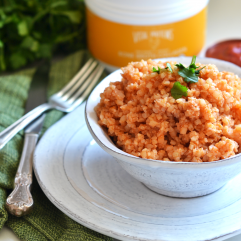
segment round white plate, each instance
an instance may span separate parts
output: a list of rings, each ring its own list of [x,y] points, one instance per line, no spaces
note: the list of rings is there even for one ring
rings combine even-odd
[[[92,138],[87,129],[84,118],[84,104],[75,111],[63,118],[46,132],[37,147],[34,160],[34,170],[39,183],[44,192],[53,204],[71,218],[83,225],[100,233],[122,240],[200,241],[207,240],[224,240],[241,232],[241,176],[237,177],[215,193],[203,197],[184,199],[166,197],[151,191],[141,183],[132,177],[118,165],[115,159],[101,149]]]

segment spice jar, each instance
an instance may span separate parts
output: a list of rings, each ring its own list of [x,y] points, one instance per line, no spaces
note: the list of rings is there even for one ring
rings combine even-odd
[[[206,8],[208,0],[197,1],[189,0],[132,0],[86,0],[87,16],[87,31],[88,47],[93,56],[105,65],[110,72],[127,64],[132,61],[139,61],[142,59],[171,57],[183,55],[189,56],[196,55],[201,51],[205,43],[206,21]]]

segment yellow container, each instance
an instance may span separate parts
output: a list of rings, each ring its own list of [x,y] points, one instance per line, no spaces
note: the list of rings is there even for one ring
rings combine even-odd
[[[87,12],[87,27],[88,47],[93,56],[103,63],[110,72],[120,67],[127,65],[128,62],[141,60],[169,57],[184,55],[188,56],[197,55],[202,49],[205,43],[206,21],[206,8],[208,0],[197,1],[189,0],[170,0],[168,1],[158,0],[86,0]]]

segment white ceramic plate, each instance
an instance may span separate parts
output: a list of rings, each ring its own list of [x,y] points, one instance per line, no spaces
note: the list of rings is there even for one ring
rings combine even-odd
[[[48,130],[41,140],[36,149],[34,161],[34,171],[41,187],[51,202],[72,219],[85,226],[96,231],[121,240],[147,240],[180,241],[224,240],[241,232],[241,176],[236,177],[223,188],[212,194],[203,197],[186,199],[172,198],[160,195],[151,191],[121,168],[113,158],[99,147],[92,138],[87,129],[84,119],[84,106],[82,105],[75,111],[69,114]]]

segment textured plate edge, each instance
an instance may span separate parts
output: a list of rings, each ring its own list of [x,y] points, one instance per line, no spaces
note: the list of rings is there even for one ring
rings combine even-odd
[[[138,240],[139,241],[169,241],[171,240],[161,239],[140,239],[140,238],[128,235],[124,236],[123,235],[107,229],[102,229],[101,227],[97,226],[94,224],[82,219],[79,215],[77,215],[67,208],[56,199],[48,190],[46,186],[42,182],[36,166],[37,166],[36,161],[36,150],[35,150],[33,162],[33,169],[37,180],[40,186],[40,187],[46,196],[56,207],[70,218],[80,224],[92,230],[105,235],[119,240],[128,241]],[[58,126],[60,122],[64,121],[70,117],[72,113],[79,110],[83,108],[83,114],[84,112],[86,102],[84,102],[80,107],[71,113],[65,116],[49,128],[44,134],[39,143],[41,142],[43,137],[51,131],[51,129],[56,128],[56,124]],[[82,121],[86,124],[84,117]],[[77,125],[80,126],[80,123]],[[36,148],[37,149],[38,145]]]
[[[106,229],[102,229],[101,227],[95,225],[95,224],[87,222],[87,221],[82,219],[79,215],[77,215],[71,211],[58,201],[47,189],[43,183],[36,168],[36,155],[34,155],[33,167],[36,178],[42,190],[46,196],[56,207],[70,218],[80,224],[88,228],[97,232],[108,236],[119,240],[128,241],[138,240],[141,241],[147,241],[147,239],[141,239],[140,238],[128,235],[129,236],[123,236],[123,234],[120,234]],[[211,239],[195,240],[196,241],[218,241],[225,240],[229,238],[233,237],[241,233],[241,226],[240,228],[234,231],[221,236],[217,236]],[[56,128],[55,124],[58,125],[58,124],[66,119],[70,118],[71,113],[70,113],[57,122],[46,131],[45,135],[49,132],[50,132],[52,128]],[[171,241],[168,239],[148,239],[150,241]],[[85,110],[85,103],[84,103],[76,110],[74,111],[78,111],[78,109],[82,109],[83,107],[83,113]],[[85,122],[86,123],[84,119],[83,122]]]

